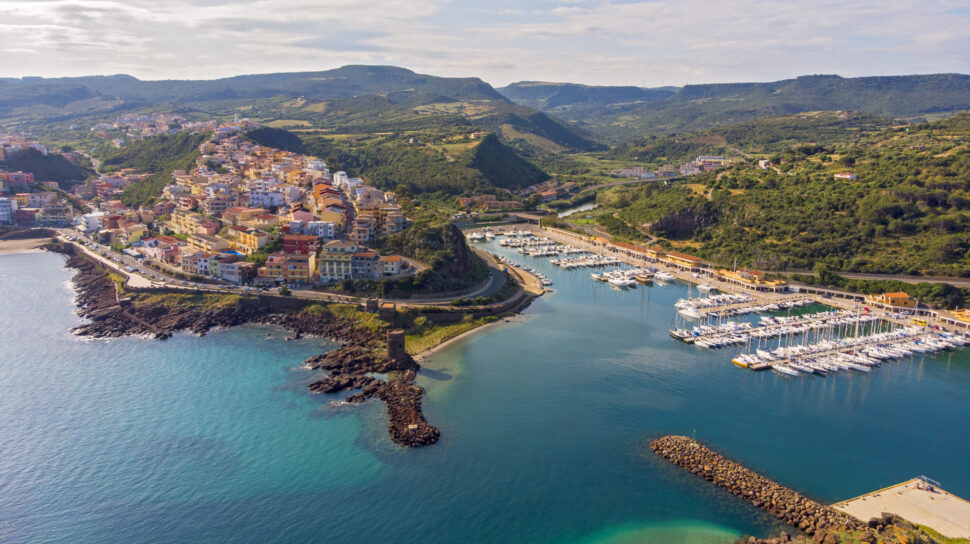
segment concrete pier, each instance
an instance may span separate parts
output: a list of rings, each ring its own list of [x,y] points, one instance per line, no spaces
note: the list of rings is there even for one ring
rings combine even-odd
[[[833,508],[859,519],[868,519],[879,516],[884,512],[893,513],[911,522],[926,526],[949,538],[970,538],[970,502],[944,491],[936,484],[920,478],[915,478],[905,482],[835,504]]]

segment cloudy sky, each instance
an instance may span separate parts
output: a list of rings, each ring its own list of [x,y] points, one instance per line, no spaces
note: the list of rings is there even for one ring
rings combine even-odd
[[[776,80],[802,74],[835,73],[848,76],[948,72],[970,73],[970,4],[965,0],[770,1],[757,0],[194,0],[0,0],[0,76],[62,76],[126,73],[145,79],[214,78],[238,74],[329,69],[347,64],[390,64],[442,76],[478,76],[497,86],[520,80],[567,81],[594,84],[662,85],[711,82]]]

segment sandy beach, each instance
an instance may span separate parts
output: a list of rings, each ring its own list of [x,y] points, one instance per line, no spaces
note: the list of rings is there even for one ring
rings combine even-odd
[[[514,321],[519,316],[509,316],[462,333],[448,339],[437,345],[422,351],[413,356],[414,360],[420,364],[421,362],[442,349],[467,337],[485,330],[493,326]]]
[[[18,253],[36,250],[50,240],[47,238],[32,238],[30,239],[6,240],[0,241],[0,254]]]

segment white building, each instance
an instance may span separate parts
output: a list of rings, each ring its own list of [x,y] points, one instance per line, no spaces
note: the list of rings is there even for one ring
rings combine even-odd
[[[309,234],[314,235],[322,239],[332,240],[336,237],[337,229],[336,224],[332,222],[322,221],[313,221],[306,224],[305,231]]]
[[[249,181],[248,186],[249,192],[267,192],[272,190],[283,183],[280,180],[275,178],[260,178]]]
[[[86,233],[95,232],[101,230],[103,225],[103,218],[108,214],[99,211],[82,215],[77,218],[77,229]]]
[[[17,210],[17,204],[15,199],[0,197],[0,224],[9,224],[13,222],[13,212]]]
[[[349,179],[348,175],[343,171],[339,171],[334,174],[333,179],[334,185],[340,188],[344,187],[347,183]]]
[[[249,194],[249,207],[262,207],[264,208],[278,207],[285,203],[285,199],[283,193],[278,191],[251,191]]]

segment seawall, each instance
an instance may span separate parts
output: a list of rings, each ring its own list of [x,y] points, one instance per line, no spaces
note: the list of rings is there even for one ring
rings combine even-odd
[[[684,436],[664,436],[651,442],[650,447],[657,455],[718,486],[760,508],[776,518],[815,537],[815,541],[836,542],[835,533],[843,531],[864,529],[863,523],[826,505],[821,504],[722,456],[713,450]]]

